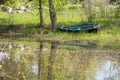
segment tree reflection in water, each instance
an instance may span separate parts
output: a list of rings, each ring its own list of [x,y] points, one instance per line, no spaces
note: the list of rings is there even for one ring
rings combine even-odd
[[[22,50],[16,47],[18,46],[14,44],[12,49],[5,48],[4,52],[0,52],[0,63],[1,63],[3,67],[1,72],[4,73],[4,78],[3,76],[0,80],[24,80],[119,80],[120,78],[120,55],[119,51],[115,51],[98,49],[90,49],[67,45],[61,45],[56,42],[45,42],[41,41],[35,46],[29,46],[29,44],[27,44],[29,48]]]
[[[42,74],[42,53],[43,47],[43,43],[44,42],[40,41],[40,45],[38,58],[38,80],[42,80],[42,76],[41,78]]]
[[[53,77],[52,79],[53,75],[53,65],[55,61],[56,51],[57,46],[57,42],[52,42],[51,47],[49,58],[48,65],[48,76],[47,80],[53,80]]]

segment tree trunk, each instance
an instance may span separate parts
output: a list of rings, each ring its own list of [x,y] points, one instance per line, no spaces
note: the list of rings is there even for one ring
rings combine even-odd
[[[57,27],[57,23],[56,14],[54,6],[53,0],[49,0],[49,10],[51,22],[52,27],[52,31],[56,31]]]
[[[43,0],[39,0],[39,8],[40,20],[40,27],[42,27],[43,29],[44,25],[43,14],[42,1]]]

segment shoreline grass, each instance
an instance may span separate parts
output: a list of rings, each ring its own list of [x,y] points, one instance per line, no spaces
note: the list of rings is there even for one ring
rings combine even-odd
[[[113,42],[115,41],[120,42],[120,29],[119,27],[120,25],[118,24],[120,20],[115,18],[115,14],[112,13],[112,14],[105,17],[100,17],[99,15],[103,14],[101,13],[96,13],[95,17],[93,21],[93,23],[94,23],[98,22],[100,26],[100,31],[97,33],[92,33],[80,32],[76,33],[60,32],[51,32],[51,26],[49,26],[50,24],[49,10],[48,9],[44,9],[44,20],[46,29],[36,29],[36,26],[39,26],[39,12],[38,10],[34,10],[36,11],[32,13],[9,14],[4,12],[0,12],[0,26],[4,27],[7,26],[12,25],[16,26],[19,25],[24,28],[21,32],[23,35],[23,37],[28,38],[26,37],[31,38],[32,36],[32,39],[35,38],[37,39],[38,38],[49,40],[66,41],[95,41],[109,42]],[[57,18],[58,26],[60,27],[64,26],[73,25],[83,24],[87,22],[87,15],[83,10],[83,8],[79,6],[79,8],[76,8],[76,7],[72,9],[67,8],[67,9],[61,11],[57,11]],[[12,35],[8,33],[8,36],[12,37],[13,34],[13,37],[16,33],[13,29]],[[113,9],[110,11],[107,12],[110,13],[112,11],[116,11]],[[96,9],[99,11],[101,10]],[[96,16],[97,14],[98,16],[98,17]]]

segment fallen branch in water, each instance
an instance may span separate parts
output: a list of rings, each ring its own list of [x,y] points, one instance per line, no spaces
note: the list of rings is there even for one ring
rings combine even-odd
[[[1,51],[3,54],[5,47],[6,49],[6,47],[8,43],[7,43],[2,47]]]
[[[16,78],[8,75],[2,74],[0,74],[0,77],[5,77],[9,78],[13,80],[19,80]]]

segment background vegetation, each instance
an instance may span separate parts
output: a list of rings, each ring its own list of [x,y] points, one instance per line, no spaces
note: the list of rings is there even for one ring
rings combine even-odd
[[[9,32],[17,33],[19,32],[23,34],[24,35],[32,35],[37,34],[41,37],[49,39],[58,39],[58,36],[56,35],[60,35],[59,39],[61,40],[66,39],[66,40],[71,39],[78,39],[83,40],[87,39],[98,40],[98,39],[101,40],[105,39],[106,41],[109,40],[120,40],[119,36],[120,28],[119,29],[120,23],[120,17],[119,12],[120,14],[119,1],[117,0],[118,1],[108,0],[85,0],[54,0],[53,2],[54,4],[57,21],[57,27],[61,27],[71,25],[75,25],[87,23],[98,23],[100,27],[100,31],[97,33],[96,34],[92,33],[81,32],[76,34],[76,33],[67,33],[56,32],[58,33],[51,32],[52,27],[51,26],[51,21],[49,11],[49,4],[48,0],[41,0],[42,4],[43,12],[44,28],[40,29],[37,28],[40,27],[39,15],[39,7],[38,0],[23,0],[25,1],[17,0],[5,0],[4,3],[1,3],[0,22],[1,27],[1,31],[5,30],[5,32]],[[20,6],[24,6],[25,8],[26,9],[22,12],[21,13],[17,12],[16,11],[18,7],[22,7]],[[10,7],[14,10],[10,13],[7,12],[9,6]],[[15,29],[10,27],[15,27],[16,30],[13,30]],[[68,38],[71,36],[72,36],[72,38]],[[69,37],[65,37],[68,36],[70,36]]]

